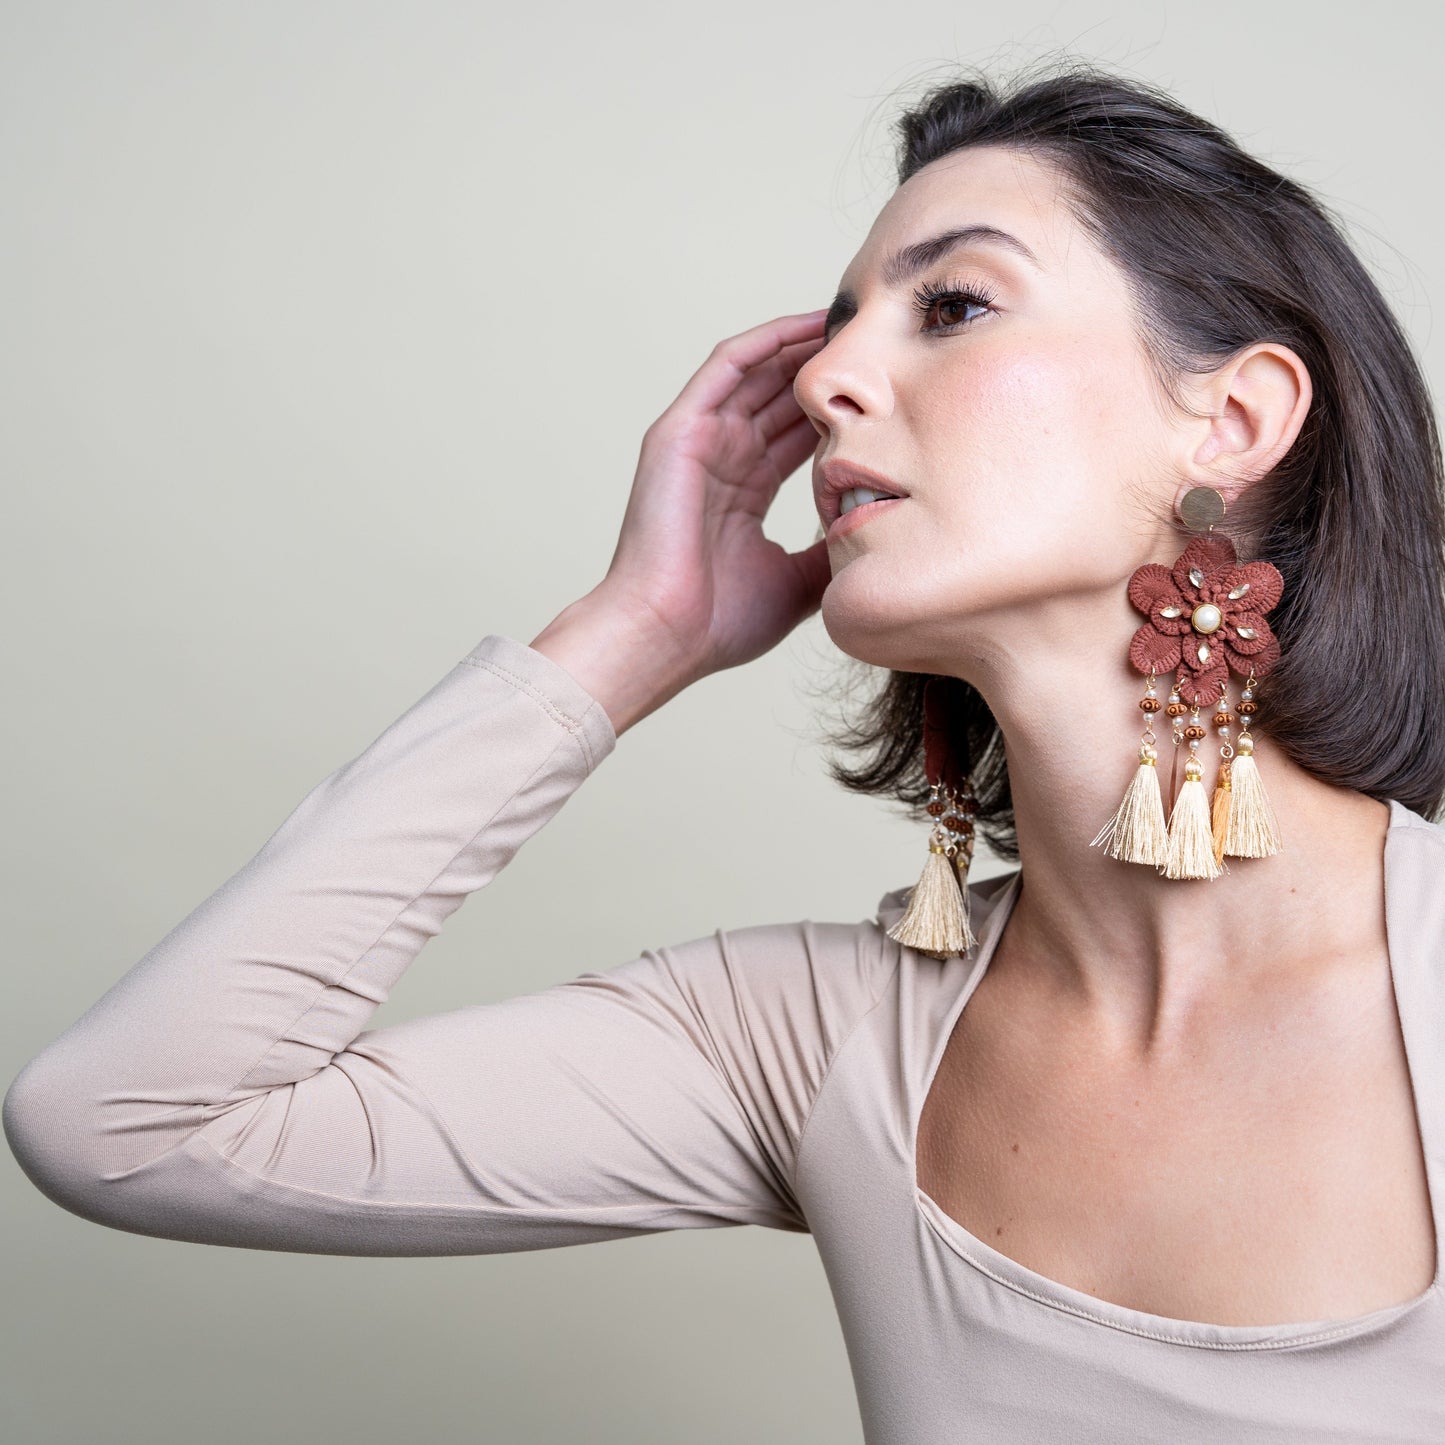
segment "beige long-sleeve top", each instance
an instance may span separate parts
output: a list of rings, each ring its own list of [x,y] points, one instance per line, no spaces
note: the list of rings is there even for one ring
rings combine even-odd
[[[368,747],[313,788],[259,851],[20,1072],[4,1097],[4,1133],[29,1178],[54,1201],[92,1221],[149,1235],[269,1250],[404,1256],[522,1251],[673,1229],[751,1224],[812,1233],[834,1291],[869,1445],[1058,1442],[1445,1442],[1445,1298],[1439,1278],[1417,1299],[1355,1319],[1248,1328],[1182,1321],[1113,1305],[1035,1274],[967,1232],[917,1186],[914,1147],[920,1109],[952,1028],[983,974],[1018,890],[1018,871],[973,886],[976,949],[941,963],[886,938],[906,890],[886,894],[875,918],[849,923],[802,921],[721,931],[529,994],[372,1030],[365,1026],[422,947],[469,894],[485,886],[609,754],[618,741],[603,709],[563,668],[522,643],[491,634]],[[1439,1239],[1445,1187],[1445,830],[1393,801],[1385,854],[1388,942]]]

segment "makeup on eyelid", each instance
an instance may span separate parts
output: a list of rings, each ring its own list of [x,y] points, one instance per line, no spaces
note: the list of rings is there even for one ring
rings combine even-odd
[[[993,307],[997,299],[997,290],[988,284],[956,278],[942,282],[927,282],[912,290],[913,310],[924,319],[940,303],[963,303],[987,311]],[[827,308],[823,339],[825,344],[831,341],[840,329],[858,313],[851,300],[844,299]],[[965,320],[943,324],[943,329],[949,333],[969,322]]]

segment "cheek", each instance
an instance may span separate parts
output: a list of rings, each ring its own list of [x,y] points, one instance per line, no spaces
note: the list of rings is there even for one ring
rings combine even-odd
[[[844,544],[833,559],[834,579],[823,598],[824,627],[843,650],[879,665],[926,671],[932,651],[960,619],[997,610],[1070,608],[1085,597],[1111,595],[1125,584],[1140,521],[1132,485],[1158,471],[1148,459],[1155,423],[1143,377],[1127,351],[1083,335],[1071,338],[1050,334],[1029,345],[1012,335],[1008,347],[960,349],[957,362],[929,371],[928,385],[914,388],[898,434],[908,436],[917,497],[851,548]]]
[[[946,396],[935,396],[921,419],[929,476],[949,479],[938,500],[953,524],[971,525],[1013,556],[1049,553],[1073,531],[1080,546],[1087,535],[1126,527],[1130,485],[1150,468],[1141,461],[1152,442],[1151,417],[1137,374],[1126,362],[1121,368],[1119,351],[1077,338],[1071,343],[1051,337],[1033,347],[1013,345],[960,365]]]
[[[952,539],[971,533],[984,551],[1015,558],[1037,549],[1050,530],[1064,531],[1077,510],[1088,507],[1097,449],[1091,444],[1095,405],[1080,374],[1057,359],[1013,354],[970,366],[920,420],[930,512]]]
[[[1072,459],[1108,456],[1118,440],[1124,395],[1132,389],[1126,379],[1118,376],[1116,357],[1091,348],[1050,345],[1016,351],[979,370],[958,394],[965,407],[954,410],[977,428],[979,442],[1008,451],[995,453],[1000,461],[1011,461],[1026,474],[1039,469],[1041,463],[1056,464],[1060,455]]]

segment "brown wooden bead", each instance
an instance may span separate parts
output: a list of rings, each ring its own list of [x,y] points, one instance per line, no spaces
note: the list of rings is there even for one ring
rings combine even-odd
[[[1188,706],[1180,702],[1178,703],[1171,703],[1166,706],[1165,710],[1168,715],[1172,717],[1177,717],[1189,711]]]
[[[980,804],[976,797],[970,797],[963,798],[959,805],[960,811],[967,815],[973,815],[978,813],[980,809]]]
[[[1203,726],[1195,724],[1191,724],[1184,729],[1184,735],[1186,739],[1201,739],[1207,736],[1207,731]]]
[[[1241,701],[1237,706],[1238,712],[1247,716],[1252,714],[1257,711],[1258,704],[1253,701]]]
[[[1157,698],[1146,697],[1139,702],[1139,707],[1143,710],[1149,713],[1157,712],[1162,706],[1160,702]]]
[[[930,816],[937,817],[941,817],[946,811],[946,805],[940,800],[930,801],[927,805],[927,811]]]
[[[1221,710],[1213,715],[1212,721],[1215,727],[1226,727],[1232,725],[1235,720],[1234,714],[1227,710]]]

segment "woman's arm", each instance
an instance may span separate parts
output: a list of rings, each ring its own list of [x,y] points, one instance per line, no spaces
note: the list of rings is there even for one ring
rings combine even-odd
[[[92,1221],[149,1235],[246,1247],[344,1254],[424,1255],[525,1250],[676,1228],[752,1223],[797,1230],[807,1228],[790,1188],[794,1147],[833,1050],[883,983],[877,930],[803,922],[715,934],[528,995],[368,1031],[364,1027],[420,949],[469,894],[487,884],[612,750],[616,737],[601,707],[558,665],[517,641],[491,635],[365,750],[314,787],[252,860],[177,926],[14,1080],[4,1100],[4,1130],[27,1175],[54,1201]]]
[[[791,377],[816,346],[819,316],[783,318],[721,344],[647,436],[617,549],[605,580],[528,646],[489,636],[363,753],[319,783],[245,867],[195,910],[13,1081],[4,1101],[3,1127],[22,1166],[44,1192],[81,1216],[141,1233],[254,1247],[346,1253],[427,1254],[521,1249],[700,1224],[757,1223],[806,1228],[791,1186],[792,1159],[814,1094],[843,1032],[878,995],[887,961],[874,927],[803,923],[719,933],[524,997],[369,1032],[364,1026],[422,946],[468,894],[484,886],[615,746],[618,733],[696,678],[760,655],[817,606],[828,567],[821,543],[792,555],[762,536],[760,523],[775,490],[811,449],[813,432],[791,398]]]

